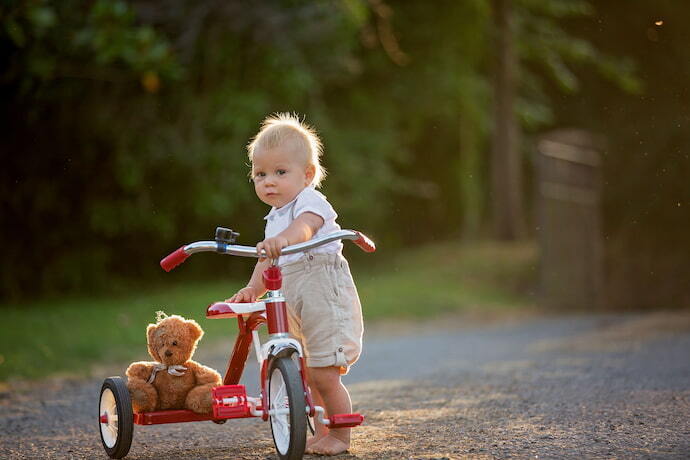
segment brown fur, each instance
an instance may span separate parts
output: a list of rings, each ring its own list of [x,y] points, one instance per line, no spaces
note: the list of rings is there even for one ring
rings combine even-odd
[[[196,322],[177,315],[160,318],[156,324],[149,324],[147,330],[147,344],[149,353],[156,362],[136,362],[131,364],[126,371],[128,378],[127,384],[132,400],[132,404],[134,412],[146,412],[169,409],[189,409],[197,413],[206,414],[212,412],[211,399],[211,388],[221,385],[221,378],[217,371],[191,360],[198,341],[203,335],[203,330]],[[165,370],[158,371],[152,384],[147,382],[157,362],[167,365],[181,365],[187,368],[182,376],[171,375]],[[172,356],[165,356],[167,351],[171,352]]]

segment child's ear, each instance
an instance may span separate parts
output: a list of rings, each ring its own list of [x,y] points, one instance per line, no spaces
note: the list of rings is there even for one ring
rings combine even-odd
[[[308,164],[305,173],[307,185],[311,184],[315,176],[315,166],[312,164]]]

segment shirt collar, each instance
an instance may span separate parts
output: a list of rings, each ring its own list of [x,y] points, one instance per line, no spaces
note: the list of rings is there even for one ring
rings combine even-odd
[[[292,207],[300,196],[304,193],[309,189],[315,189],[314,185],[309,185],[299,192],[295,198],[290,202],[280,208],[272,207],[268,214],[264,216],[264,220],[272,219],[277,216],[281,217],[287,213]]]

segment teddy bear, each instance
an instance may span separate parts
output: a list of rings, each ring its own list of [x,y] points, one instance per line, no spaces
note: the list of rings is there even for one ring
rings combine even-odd
[[[148,352],[155,362],[133,362],[126,371],[128,379],[127,386],[131,396],[133,411],[138,412],[146,412],[170,409],[189,409],[200,414],[212,413],[211,388],[221,385],[221,377],[215,370],[191,360],[198,342],[204,333],[201,327],[193,320],[188,320],[178,315],[167,316],[164,312],[157,312],[157,324],[149,324],[147,328],[147,342]]]

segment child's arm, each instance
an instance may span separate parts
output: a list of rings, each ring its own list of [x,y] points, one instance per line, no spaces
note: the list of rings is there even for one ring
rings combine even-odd
[[[268,258],[276,258],[280,256],[282,248],[310,240],[323,225],[324,221],[322,217],[311,212],[304,212],[295,218],[289,226],[275,237],[267,238],[263,241],[257,244],[257,252],[265,251]]]
[[[260,258],[247,285],[230,298],[225,301],[229,302],[253,302],[266,293],[262,277],[263,272],[270,264],[270,259],[279,257],[282,249],[287,246],[306,241],[308,242],[324,223],[323,218],[311,212],[304,212],[294,219],[294,220],[285,230],[274,237],[268,238],[257,244],[257,252],[265,251],[268,258]]]
[[[266,290],[263,284],[262,275],[263,271],[269,266],[270,262],[268,259],[264,259],[257,262],[252,275],[246,287],[241,289],[230,298],[225,301],[230,302],[235,302],[239,303],[244,302],[254,302],[258,298],[265,294]]]

